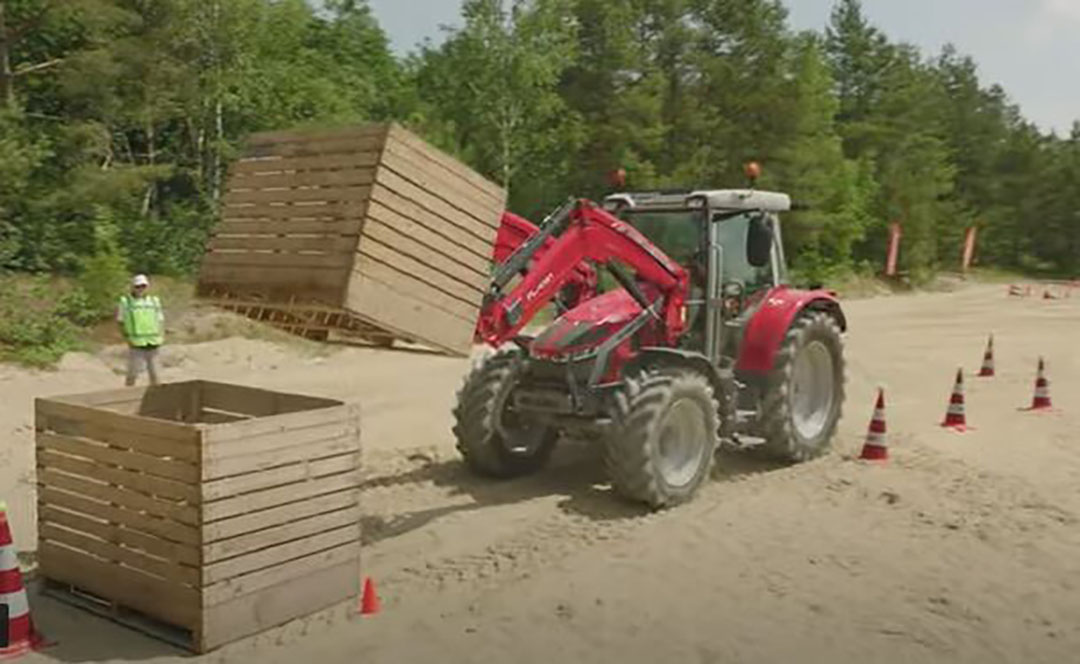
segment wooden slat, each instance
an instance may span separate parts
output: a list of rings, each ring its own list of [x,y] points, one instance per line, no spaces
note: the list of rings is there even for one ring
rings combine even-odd
[[[39,538],[53,542],[109,560],[118,562],[175,583],[197,586],[200,581],[199,570],[193,567],[179,565],[151,557],[135,550],[122,547],[81,533],[48,523],[42,523],[39,528]]]
[[[357,286],[357,275],[361,274],[374,279],[390,287],[402,296],[420,303],[422,307],[431,307],[439,309],[454,316],[466,327],[475,328],[480,309],[480,298],[471,303],[447,293],[387,262],[364,252],[360,257],[350,283],[350,302],[353,289]]]
[[[116,485],[121,488],[129,489],[174,500],[181,500],[196,505],[200,499],[200,493],[197,486],[105,465],[54,452],[47,449],[39,449],[37,456],[39,466],[53,470],[57,470],[91,479]]]
[[[242,455],[222,458],[208,458],[204,463],[202,472],[206,481],[272,469],[284,465],[297,463],[306,459],[314,459],[358,451],[358,437],[355,430],[350,430],[346,434],[336,438],[312,442],[301,439],[299,444]]]
[[[414,157],[396,141],[391,141],[387,146],[382,159],[382,167],[391,169],[397,174],[416,185],[439,196],[440,198],[484,225],[497,229],[499,225],[504,207],[496,203],[492,199],[480,195],[472,196],[470,191],[462,191],[464,183],[461,179],[450,175],[444,170],[421,158]]]
[[[163,439],[180,443],[172,445],[177,453],[171,456],[195,460],[196,443],[199,436],[198,430],[186,425],[142,417],[125,416],[55,399],[39,399],[35,400],[35,412],[45,416],[74,420],[80,423]]]
[[[200,272],[200,283],[205,284],[216,284],[229,287],[230,291],[239,292],[262,292],[267,288],[287,284],[291,292],[299,298],[308,297],[323,299],[338,299],[345,285],[346,273],[342,268],[320,268],[285,266],[272,267],[216,264],[203,263]]]
[[[430,228],[422,223],[404,216],[376,201],[372,201],[365,226],[366,231],[371,231],[376,226],[386,227],[406,236],[432,250],[439,253],[471,273],[482,276],[486,280],[490,280],[492,260],[492,253],[490,249],[484,253],[477,253],[472,244],[462,244],[455,240],[453,232],[447,233],[447,226]]]
[[[43,542],[37,553],[41,575],[50,579],[76,586],[168,622],[190,629],[197,628],[200,613],[200,599],[197,590],[162,580],[91,557],[50,542]]]
[[[351,542],[345,545],[300,558],[266,569],[228,579],[205,587],[203,593],[203,606],[214,606],[233,599],[278,586],[288,581],[310,575],[313,571],[336,567],[342,565],[352,565],[357,573],[360,561],[360,544]]]
[[[413,184],[389,169],[380,169],[377,174],[377,184],[382,186],[415,203],[421,207],[443,219],[446,223],[451,224],[471,234],[489,244],[494,242],[496,235],[496,228],[481,222],[431,193]]]
[[[131,470],[141,471],[148,474],[192,484],[199,482],[199,470],[192,464],[175,460],[163,459],[159,457],[132,451],[110,448],[91,440],[39,431],[36,436],[37,447],[60,452],[122,467]]]
[[[287,189],[247,191],[231,190],[222,197],[222,203],[225,209],[230,210],[242,204],[264,204],[277,203],[366,201],[370,198],[371,186],[298,189]]]
[[[333,172],[338,169],[349,170],[371,168],[379,163],[380,153],[376,151],[369,151],[336,155],[319,155],[292,157],[278,157],[242,159],[232,164],[229,170],[228,183],[245,183],[249,180],[291,173],[308,173]]]
[[[355,469],[341,474],[299,482],[212,502],[204,503],[203,508],[204,523],[211,522],[245,514],[245,513],[267,509],[298,500],[336,492],[359,486],[360,480],[359,474]]]
[[[347,526],[236,557],[216,563],[205,565],[203,569],[203,579],[205,584],[213,584],[235,576],[260,570],[298,558],[354,542],[359,542],[360,530],[358,522]]]
[[[254,387],[206,381],[202,381],[199,386],[203,405],[225,411],[260,416],[297,414],[303,411],[318,411],[328,421],[334,421],[346,417],[349,411],[341,401],[314,396],[284,393]],[[279,427],[291,428],[289,419],[279,420]]]
[[[358,467],[356,451],[323,459],[314,458],[290,465],[259,472],[255,472],[217,480],[204,483],[202,489],[204,501],[209,502],[245,493],[301,481],[310,478],[316,478],[348,471]]]
[[[205,432],[205,442],[208,446],[232,440],[248,439],[269,434],[275,434],[337,422],[354,422],[358,420],[360,412],[360,404],[351,403],[307,410],[275,416],[265,417],[250,421],[213,428]],[[217,401],[219,409],[227,401]],[[226,406],[223,410],[232,410]]]
[[[311,571],[310,567],[303,576],[269,586],[263,590],[220,604],[208,607],[204,616],[205,624],[200,641],[201,650],[205,651],[245,636],[262,632],[268,629],[357,597],[359,590],[359,564],[351,561],[332,567]]]
[[[121,507],[95,501],[79,495],[48,486],[38,486],[39,503],[43,505],[51,505],[105,519],[123,525],[128,528],[185,545],[197,546],[200,542],[199,531],[194,527],[171,520],[157,518]]]
[[[141,433],[102,425],[98,422],[82,421],[55,415],[38,415],[35,421],[40,433],[53,433],[74,438],[84,438],[167,460],[177,460],[193,463],[197,455],[194,443],[186,444],[179,441],[148,436]],[[126,417],[117,413],[98,411],[104,414]]]
[[[330,170],[307,172],[289,172],[277,174],[267,174],[230,179],[226,194],[252,190],[275,190],[308,187],[326,187],[337,188],[371,184],[374,180],[374,168],[360,168],[362,169]]]
[[[208,424],[221,424],[247,420],[251,418],[249,416],[237,415],[210,410],[200,410],[199,421]]]
[[[137,386],[103,390],[87,393],[72,395],[66,395],[62,397],[65,402],[94,407],[117,402],[138,401],[143,398],[150,388],[146,386]]]
[[[467,357],[471,353],[475,322],[469,324],[464,318],[414,298],[408,290],[402,290],[400,284],[390,285],[375,276],[362,272],[354,272],[348,293],[347,305],[350,310],[373,323],[404,335],[413,337],[457,356]]]
[[[352,254],[319,254],[226,252],[210,251],[204,255],[203,264],[206,268],[221,266],[232,266],[302,268],[310,268],[328,270],[333,270],[352,267],[353,259]]]
[[[301,445],[313,445],[325,441],[351,437],[356,439],[357,427],[353,421],[341,419],[336,421],[329,421],[309,427],[284,429],[277,433],[270,433],[259,436],[224,442],[215,441],[206,443],[203,463],[231,458],[256,456],[278,449],[295,447]]]
[[[199,524],[198,510],[195,506],[183,505],[150,497],[134,491],[93,482],[69,475],[62,474],[47,468],[39,468],[38,473],[39,484],[79,494],[99,500],[119,505],[132,510],[141,511],[185,524],[194,526]]]
[[[357,245],[357,236],[347,237],[335,236],[299,237],[215,236],[209,240],[208,247],[213,252],[224,250],[270,251],[292,252],[307,251],[319,251],[331,253],[344,253],[354,251]]]
[[[135,530],[123,527],[78,513],[62,509],[50,504],[41,504],[39,508],[38,516],[40,524],[55,524],[86,533],[107,541],[142,550],[158,557],[180,564],[199,566],[201,561],[199,550],[195,547],[179,544]]]
[[[485,292],[491,281],[487,261],[475,260],[468,263],[461,262],[463,250],[435,236],[426,235],[421,228],[417,227],[421,232],[416,234],[409,224],[387,224],[374,214],[375,210],[373,205],[373,213],[365,228],[365,239],[375,240],[387,247],[391,247],[396,251],[424,263],[469,287]],[[421,240],[433,241],[434,247]]]
[[[440,293],[460,301],[478,313],[482,297],[485,291],[484,287],[464,282],[443,272],[423,259],[418,259],[397,249],[393,236],[387,243],[369,234],[361,245],[360,256],[378,261],[396,271],[402,272],[411,279],[421,281]],[[362,269],[365,261],[358,261]]]
[[[290,522],[356,506],[359,504],[359,491],[355,488],[309,499],[300,499],[271,509],[245,514],[232,518],[204,524],[202,534],[206,545]]]
[[[216,226],[212,233],[212,237],[240,236],[245,237],[257,236],[316,237],[349,237],[356,243],[363,222],[357,218],[353,220],[285,220],[269,221],[243,220],[225,221]]]
[[[351,154],[375,151],[380,151],[384,140],[382,136],[373,135],[363,136],[350,136],[346,133],[334,137],[314,138],[273,144],[259,143],[249,143],[249,153],[255,157],[270,156],[293,157],[319,155],[334,155]]]
[[[368,205],[368,201],[347,201],[334,203],[320,202],[285,204],[254,204],[220,209],[220,216],[223,223],[233,222],[276,221],[298,223],[303,220],[341,221],[362,220]]]
[[[457,160],[423,143],[413,135],[406,140],[400,135],[392,134],[383,149],[383,154],[392,153],[423,169],[443,182],[443,186],[451,188],[466,197],[476,205],[495,213],[497,219],[505,209],[508,196],[507,191],[469,168]]]
[[[249,149],[256,150],[261,148],[298,143],[304,145],[323,142],[362,141],[384,138],[389,128],[386,124],[372,123],[357,126],[322,129],[311,128],[267,131],[251,134],[245,142]]]
[[[391,125],[388,134],[388,140],[398,141],[412,148],[425,157],[453,172],[477,189],[498,200],[506,200],[506,191],[469,168],[461,162],[431,145],[424,142],[412,133],[397,125]]]
[[[287,523],[267,529],[206,545],[203,549],[203,560],[209,564],[267,548],[277,544],[311,537],[323,532],[358,524],[360,519],[360,508],[357,506],[316,516],[304,520]]]
[[[386,187],[376,184],[373,188],[371,204],[378,204],[404,218],[411,219],[416,223],[449,239],[468,250],[467,260],[476,259],[487,261],[492,259],[494,241],[486,239],[452,224],[448,223],[440,217]]]

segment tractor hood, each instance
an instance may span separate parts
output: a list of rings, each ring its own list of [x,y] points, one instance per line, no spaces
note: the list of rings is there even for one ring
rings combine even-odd
[[[553,358],[586,354],[592,351],[633,320],[642,312],[642,308],[629,293],[622,289],[617,289],[591,299],[564,314],[543,331],[531,344],[531,355],[540,358]]]

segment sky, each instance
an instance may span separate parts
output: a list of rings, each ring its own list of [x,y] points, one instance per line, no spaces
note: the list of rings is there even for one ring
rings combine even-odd
[[[1028,118],[1044,130],[1067,135],[1074,120],[1080,120],[1080,0],[863,0],[864,9],[870,20],[894,41],[905,41],[920,46],[926,55],[939,53],[943,45],[953,43],[961,53],[974,57],[984,85],[1000,84]],[[438,43],[443,37],[442,25],[459,26],[460,0],[368,0],[379,22],[387,32],[397,53],[406,54],[427,37]],[[791,26],[796,29],[823,29],[835,0],[783,0],[789,9]]]

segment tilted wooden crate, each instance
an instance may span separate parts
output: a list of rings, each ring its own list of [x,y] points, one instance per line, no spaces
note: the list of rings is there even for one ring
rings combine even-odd
[[[506,191],[397,125],[373,125],[349,129],[263,133],[250,137],[245,154],[231,167],[218,224],[213,230],[199,276],[199,295],[229,308],[311,338],[325,338],[331,332],[350,333],[375,340],[408,339],[456,355],[469,354],[483,294],[489,282],[494,241],[506,202]]]
[[[106,614],[201,652],[349,599],[359,593],[360,519],[359,509],[360,455],[359,411],[356,406],[332,400],[202,381],[36,400],[36,425],[40,571],[53,595]]]

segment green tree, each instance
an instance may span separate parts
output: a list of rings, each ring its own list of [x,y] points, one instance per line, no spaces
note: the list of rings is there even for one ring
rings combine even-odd
[[[862,239],[871,219],[870,209],[877,192],[870,165],[846,159],[834,121],[839,104],[832,92],[833,84],[819,39],[804,35],[795,51],[792,66],[794,74],[788,98],[792,100],[795,111],[792,123],[795,138],[777,151],[777,180],[804,211],[795,211],[784,230],[795,268],[815,280],[822,280],[854,269],[854,246]]]
[[[528,206],[537,197],[544,197],[544,183],[558,182],[570,167],[571,150],[577,140],[577,121],[557,91],[560,78],[573,61],[576,26],[566,0],[468,0],[463,7],[464,27],[453,33],[439,50],[427,49],[418,78],[424,100],[435,109],[430,119],[455,153],[511,191],[515,204]]]

